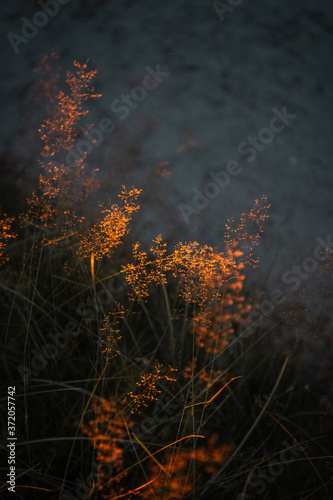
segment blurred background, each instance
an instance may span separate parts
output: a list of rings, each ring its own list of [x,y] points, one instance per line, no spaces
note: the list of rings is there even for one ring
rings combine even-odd
[[[87,159],[92,168],[99,168],[103,186],[102,198],[114,200],[122,184],[143,188],[140,214],[135,221],[135,230],[147,244],[159,233],[171,243],[193,240],[221,247],[227,220],[251,209],[255,199],[266,195],[271,205],[262,241],[257,253],[261,262],[250,278],[269,287],[282,286],[281,274],[312,256],[319,236],[326,241],[332,229],[333,171],[332,112],[333,74],[332,69],[333,5],[329,0],[279,1],[233,1],[227,10],[222,2],[180,0],[157,4],[153,1],[67,0],[46,2],[13,0],[1,3],[1,101],[2,117],[0,128],[1,204],[10,213],[19,211],[21,203],[36,185],[40,169],[38,162],[41,145],[38,132],[41,116],[28,97],[36,76],[33,70],[39,60],[56,46],[59,54],[58,64],[66,71],[72,69],[73,60],[83,62],[89,59],[89,68],[98,68],[94,89],[103,96],[89,103],[88,122],[96,125],[104,118],[111,119],[115,127],[90,154]],[[243,169],[200,210],[194,209],[193,199],[212,180],[209,173],[223,171],[230,160],[236,160]],[[148,67],[166,74],[156,87],[144,95],[134,88],[142,85]],[[282,130],[271,135],[267,131],[275,110],[284,112],[294,116]],[[115,101],[133,92],[138,99],[122,113]],[[259,135],[263,140],[257,142],[253,154],[248,154],[249,142]],[[183,214],[184,204],[191,213],[187,221]],[[27,22],[44,26],[26,29]],[[315,277],[311,275],[311,285],[314,291]]]
[[[130,307],[125,321],[124,350],[108,373],[103,367],[101,332],[111,332],[106,345],[111,348],[126,291],[121,285],[115,307],[113,296],[105,302],[96,294],[95,273],[112,283],[132,242],[139,240],[149,248],[159,233],[171,248],[178,242],[197,241],[223,250],[227,221],[251,210],[256,200],[266,196],[270,206],[259,246],[255,248],[258,266],[247,270],[244,289],[233,288],[216,311],[216,332],[227,328],[233,342],[216,356],[227,377],[243,374],[216,409],[217,420],[201,416],[198,430],[206,424],[236,451],[227,489],[224,475],[216,479],[228,498],[235,498],[238,486],[245,492],[252,474],[278,458],[285,440],[295,436],[307,452],[268,489],[266,498],[322,498],[332,481],[331,456],[333,375],[333,207],[332,122],[333,112],[333,0],[255,0],[171,0],[167,2],[123,0],[9,0],[0,4],[1,45],[0,204],[9,217],[20,215],[39,180],[43,145],[38,131],[46,115],[46,103],[40,94],[40,76],[34,71],[39,61],[57,48],[59,58],[53,62],[62,68],[59,88],[66,91],[66,71],[73,71],[73,61],[88,62],[88,69],[99,69],[93,84],[100,98],[87,101],[88,114],[82,122],[86,132],[93,123],[91,137],[98,138],[86,158],[89,169],[97,169],[101,187],[93,202],[117,203],[122,184],[142,189],[139,212],[133,217],[132,232],[119,252],[97,268],[96,258],[71,267],[53,245],[18,262],[18,272],[4,271],[2,304],[5,311],[2,357],[3,380],[17,380],[26,367],[33,370],[29,385],[23,388],[23,380],[18,380],[18,425],[22,438],[17,447],[24,484],[38,486],[42,497],[64,484],[70,491],[93,470],[91,445],[77,435],[80,415],[85,415],[87,399],[98,393],[117,399],[147,371],[156,354],[169,362],[180,342],[180,370],[188,371],[181,359],[191,359],[192,325],[183,319],[197,314],[196,307],[182,309],[172,318],[166,293],[155,293],[147,307]],[[240,338],[241,314],[229,315],[229,309],[241,303],[264,320],[263,325],[247,338]],[[182,434],[185,404],[147,441],[149,450],[156,443],[172,442],[173,425]],[[81,335],[56,349],[57,355],[46,356],[49,335],[72,323]],[[269,311],[278,289],[286,300]],[[314,260],[319,248],[328,247],[325,261]],[[113,330],[102,327],[102,312],[107,323],[112,308]],[[19,252],[26,252],[27,238],[23,235]],[[114,421],[112,407],[102,423]],[[71,154],[79,153],[79,140]],[[108,441],[114,443],[112,426]],[[303,493],[292,497],[290,489]],[[173,344],[173,321],[177,343]],[[93,485],[84,498],[93,495]],[[239,476],[244,482],[232,485]],[[288,371],[283,372],[288,354]],[[33,364],[41,359],[42,368]]]

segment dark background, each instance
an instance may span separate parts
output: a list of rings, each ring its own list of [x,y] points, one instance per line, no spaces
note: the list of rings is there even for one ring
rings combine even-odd
[[[8,32],[22,35],[23,17],[31,21],[41,8],[37,2],[13,0],[1,3],[1,84],[2,116],[0,136],[2,203],[10,211],[18,210],[20,203],[36,184],[39,172],[38,157],[41,146],[38,136],[39,117],[27,97],[35,77],[33,70],[38,60],[57,46],[64,71],[72,68],[73,60],[84,61],[90,58],[90,67],[99,68],[94,87],[103,97],[90,103],[89,122],[97,124],[102,118],[110,118],[116,125],[116,131],[96,147],[87,159],[92,168],[98,167],[103,181],[103,198],[114,197],[123,183],[143,188],[140,214],[135,223],[135,229],[143,241],[149,242],[159,233],[171,243],[190,239],[221,247],[226,220],[252,208],[255,199],[266,195],[271,206],[262,241],[258,252],[261,262],[251,279],[272,287],[280,284],[284,272],[313,254],[319,236],[325,241],[332,230],[333,173],[332,168],[332,34],[333,6],[330,1],[242,1],[229,12],[219,14],[211,1],[179,1],[158,3],[151,1],[71,1],[59,7],[59,12],[15,53],[8,38]],[[192,216],[186,225],[179,208],[181,202],[191,207],[195,188],[201,192],[210,178],[208,173],[223,170],[229,160],[237,160],[244,170],[199,213]],[[146,73],[146,66],[157,67],[170,74],[122,121],[110,108],[112,102],[141,83]],[[250,163],[238,151],[239,144],[268,125],[274,110],[285,108],[296,116]],[[156,176],[159,166],[170,171],[172,175]]]

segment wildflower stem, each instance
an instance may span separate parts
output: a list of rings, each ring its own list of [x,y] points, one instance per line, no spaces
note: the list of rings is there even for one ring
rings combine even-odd
[[[224,466],[218,471],[216,472],[206,486],[202,493],[204,495],[209,488],[209,487],[220,475],[227,467],[231,463],[233,458],[238,454],[240,450],[248,439],[257,425],[259,421],[265,412],[271,401],[279,385],[288,362],[290,354],[288,353],[286,357],[278,377],[270,395],[263,407],[260,413],[243,439],[237,448],[236,448],[231,456]]]
[[[171,312],[170,307],[169,299],[167,293],[165,283],[162,283],[162,285],[163,293],[167,310],[169,322],[170,337],[171,357],[172,361],[175,365],[175,344],[174,331]]]

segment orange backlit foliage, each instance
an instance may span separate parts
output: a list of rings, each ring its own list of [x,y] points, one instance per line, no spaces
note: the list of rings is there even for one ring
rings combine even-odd
[[[225,268],[229,272],[222,274],[211,274],[206,277],[206,289],[210,293],[206,293],[201,280],[200,294],[202,298],[199,302],[200,307],[192,319],[193,330],[197,345],[212,354],[219,354],[226,348],[235,329],[235,325],[240,323],[249,313],[252,305],[246,303],[242,290],[245,277],[244,270],[245,266],[255,265],[258,261],[254,258],[253,247],[259,244],[259,239],[263,231],[262,223],[267,216],[267,211],[270,206],[265,195],[261,201],[255,199],[255,206],[248,212],[242,214],[240,224],[235,227],[232,219],[228,221],[225,242],[226,248],[224,254],[216,254],[224,263]],[[192,287],[188,286],[189,292]]]
[[[55,50],[50,57],[46,56],[39,62],[36,72],[40,78],[37,88],[32,92],[35,97],[38,89],[49,105],[44,107],[47,115],[39,130],[44,147],[42,153],[43,160],[39,162],[44,172],[40,176],[39,185],[28,201],[28,213],[23,217],[25,222],[36,228],[44,229],[44,242],[48,244],[66,240],[74,236],[70,241],[70,246],[79,257],[88,257],[93,253],[95,259],[110,256],[113,249],[119,246],[123,237],[128,233],[131,216],[140,208],[136,202],[141,191],[133,187],[129,192],[123,185],[120,197],[123,206],[110,203],[109,207],[100,204],[99,216],[100,221],[91,226],[87,222],[89,213],[83,211],[87,199],[100,186],[95,176],[98,169],[88,173],[86,162],[86,153],[80,151],[79,156],[76,148],[83,131],[80,121],[89,112],[82,107],[86,100],[101,97],[95,93],[91,83],[98,70],[88,71],[87,63],[81,64],[74,60],[74,72],[67,72],[66,82],[69,88],[67,93],[57,89],[58,85],[60,66],[52,73],[52,61],[58,58]],[[91,129],[92,125],[88,125],[85,130]]]
[[[56,103],[55,110],[52,117],[46,118],[39,131],[44,145],[44,149],[42,153],[43,157],[53,157],[63,151],[69,151],[72,147],[81,130],[78,126],[80,119],[88,114],[88,110],[83,110],[83,102],[93,98],[93,99],[101,97],[101,94],[95,94],[94,89],[91,85],[91,81],[96,75],[98,70],[87,71],[87,62],[82,64],[74,60],[73,64],[75,69],[73,73],[68,70],[66,81],[69,87],[69,93],[65,94],[63,91],[59,91],[55,99]]]
[[[168,449],[165,454],[164,460],[161,460],[163,466],[167,473],[165,474],[153,460],[150,464],[150,473],[149,480],[153,480],[141,493],[142,499],[162,499],[166,500],[173,499],[177,500],[182,498],[193,490],[194,473],[196,478],[196,482],[200,481],[200,477],[204,474],[212,474],[218,470],[228,457],[232,449],[230,445],[224,444],[218,444],[219,435],[215,433],[203,443],[194,449],[185,450],[181,449],[172,451]]]
[[[134,422],[126,417],[123,409],[112,397],[108,400],[101,398],[94,400],[92,407],[95,416],[86,424],[82,424],[81,429],[83,433],[89,437],[92,444],[96,451],[97,471],[97,483],[93,486],[99,490],[102,498],[107,499],[122,497],[131,499],[134,494],[143,499],[180,499],[187,493],[193,491],[194,481],[199,482],[204,475],[210,475],[217,471],[228,457],[232,449],[229,444],[219,444],[219,435],[215,433],[202,443],[194,448],[185,449],[179,448],[167,448],[156,455],[157,460],[150,459],[148,467],[149,475],[147,482],[132,488],[124,487],[127,473],[124,455],[125,451],[124,444],[132,439]],[[110,464],[109,470],[104,464]]]
[[[87,115],[88,111],[83,109],[83,103],[89,99],[100,97],[90,85],[98,70],[87,71],[87,63],[81,64],[74,61],[74,72],[67,72],[66,82],[69,88],[67,93],[58,89],[59,72],[61,68],[57,67],[52,73],[51,69],[52,63],[51,59],[57,59],[55,50],[50,57],[45,56],[39,63],[35,71],[40,78],[37,88],[42,89],[40,99],[44,98],[48,104],[44,106],[45,118],[39,130],[43,146],[41,154],[43,158],[39,163],[44,172],[40,175],[39,184],[37,189],[28,200],[28,213],[23,217],[24,221],[34,227],[56,231],[61,235],[71,234],[73,228],[82,222],[83,218],[78,218],[74,211],[97,189],[99,184],[95,177],[96,170],[89,173],[85,162],[86,156],[85,152],[75,156],[69,154],[75,150],[76,141],[84,131],[79,121]],[[34,97],[37,92],[36,87],[33,92]]]
[[[267,197],[263,196],[260,200],[256,198],[254,206],[249,212],[242,213],[238,226],[235,226],[233,218],[229,219],[226,227],[225,240],[227,248],[233,247],[233,252],[239,251],[243,253],[246,260],[247,264],[257,264],[259,260],[254,258],[253,248],[259,244],[260,238],[263,232],[263,228],[262,224],[268,216],[267,211],[271,205],[267,201]]]
[[[121,304],[117,304],[117,308],[108,315],[104,317],[103,322],[103,326],[101,329],[102,340],[101,341],[102,352],[106,361],[108,362],[114,357],[119,354],[118,342],[121,338],[119,326],[119,322],[124,318],[125,314],[125,310]]]
[[[257,262],[253,257],[253,247],[259,243],[260,236],[263,231],[261,223],[267,216],[266,212],[270,205],[266,203],[267,199],[263,197],[261,202],[256,199],[254,208],[248,213],[243,213],[240,225],[233,229],[231,225],[227,225],[226,251],[219,252],[211,247],[194,242],[177,244],[173,252],[168,252],[166,242],[162,242],[161,234],[153,241],[154,245],[150,249],[151,255],[149,259],[146,251],[140,250],[140,242],[133,244],[133,263],[126,264],[122,268],[127,280],[133,291],[132,298],[147,299],[149,295],[149,285],[167,283],[167,273],[179,279],[178,295],[189,304],[196,304],[200,307],[204,307],[213,301],[215,302],[221,299],[223,295],[223,288],[226,284],[230,284],[230,290],[239,290],[244,276],[241,272],[245,265],[251,265]],[[251,234],[251,230],[255,230],[255,234]]]
[[[150,373],[144,374],[139,382],[137,382],[138,393],[134,394],[132,391],[128,393],[129,398],[129,405],[131,413],[138,411],[139,413],[142,406],[148,407],[148,403],[154,400],[158,400],[158,395],[162,391],[158,389],[157,384],[161,384],[161,380],[172,381],[177,381],[170,376],[171,372],[176,371],[176,368],[168,367],[166,370],[159,362],[155,367],[155,373]]]
[[[227,346],[230,340],[230,336],[235,332],[235,325],[239,324],[241,320],[247,317],[251,309],[251,305],[245,302],[245,298],[242,293],[243,283],[245,276],[240,274],[238,280],[228,284],[227,290],[223,294],[221,300],[211,305],[200,311],[194,316],[192,321],[196,342],[198,346],[204,348],[208,353],[217,354],[221,353]]]
[[[162,243],[162,239],[159,235],[154,242],[156,246],[150,247],[151,256],[149,260],[146,252],[139,250],[140,244],[136,243],[133,247],[134,262],[123,266],[123,270],[126,274],[126,280],[131,286],[137,298],[146,299],[149,295],[149,284],[167,283],[167,273],[179,278],[179,287],[178,292],[179,296],[189,303],[196,303],[201,306],[214,297],[224,282],[232,277],[235,262],[226,258],[223,253],[219,254],[207,245],[201,246],[196,242],[184,243],[177,244],[173,253],[168,253],[166,243]]]
[[[7,254],[6,256],[5,249],[7,243],[7,239],[14,238],[17,236],[11,232],[11,227],[15,217],[8,217],[8,215],[2,211],[0,206],[0,266],[7,262],[9,258]]]
[[[103,498],[110,498],[110,486],[106,488],[105,483],[124,469],[124,442],[128,437],[128,433],[135,423],[127,419],[121,406],[116,403],[113,397],[108,400],[102,398],[93,401],[92,406],[94,417],[88,423],[81,426],[82,432],[88,436],[96,452],[96,460],[99,465],[97,471],[98,482],[97,486],[101,493]],[[103,464],[110,464],[111,476],[106,476],[104,472]],[[119,483],[118,478],[113,482],[112,488],[116,488],[118,495],[122,490],[121,486],[113,483]],[[126,474],[125,472],[122,477]]]
[[[84,256],[94,253],[95,258],[110,257],[112,250],[120,245],[124,236],[129,232],[129,224],[132,214],[139,210],[139,206],[135,203],[141,191],[134,188],[128,192],[123,185],[122,193],[119,196],[123,203],[123,208],[115,204],[108,208],[103,208],[100,214],[106,214],[102,220],[80,236],[79,246],[77,251],[79,255]]]
[[[269,207],[265,196],[247,213],[243,213],[238,226],[228,221],[225,248],[221,250],[195,242],[178,242],[171,251],[160,234],[146,250],[138,241],[133,245],[132,256],[127,260],[111,258],[129,232],[131,220],[140,207],[137,201],[142,191],[133,187],[129,190],[122,186],[119,204],[100,205],[100,210],[88,212],[88,198],[97,189],[96,170],[89,172],[86,163],[87,155],[84,151],[78,156],[78,144],[84,133],[81,121],[87,114],[83,104],[89,99],[99,98],[91,84],[98,70],[88,70],[88,66],[74,61],[74,70],[66,73],[67,92],[59,90],[60,68],[56,67],[52,74],[52,63],[58,56],[55,52],[41,60],[36,70],[39,79],[34,90],[44,101],[45,118],[39,130],[43,146],[40,164],[42,171],[38,187],[29,200],[25,222],[42,231],[34,233],[36,244],[49,245],[61,242],[73,258],[65,263],[69,272],[77,268],[81,276],[89,276],[89,286],[81,293],[95,293],[96,329],[100,333],[102,352],[110,369],[116,355],[121,355],[122,369],[129,371],[118,378],[115,394],[127,394],[120,404],[113,394],[110,399],[96,398],[92,405],[93,417],[81,426],[81,430],[90,440],[96,452],[99,494],[103,498],[129,497],[176,499],[193,492],[196,484],[219,469],[230,453],[231,446],[219,443],[219,435],[214,434],[202,444],[186,450],[180,446],[156,450],[157,444],[139,440],[131,430],[135,423],[126,416],[125,410],[139,420],[155,406],[151,403],[170,393],[169,382],[175,382],[177,369],[183,375],[177,378],[177,387],[189,388],[192,406],[205,404],[201,408],[209,414],[211,401],[220,394],[224,386],[209,399],[205,397],[212,384],[224,384],[229,376],[212,363],[228,346],[235,327],[250,311],[243,294],[244,266],[256,264],[253,251],[263,231],[262,225]],[[97,289],[104,280],[123,274],[128,285],[128,293],[122,292],[126,305],[117,302],[113,297],[108,303],[110,310],[97,306]],[[144,459],[137,454],[138,462],[133,465],[136,484],[125,490],[123,479],[128,480],[126,460],[135,438],[145,452]],[[4,214],[0,242],[0,264],[12,221]],[[138,378],[135,389],[132,383],[133,372],[142,356],[148,360]],[[173,422],[182,432],[189,424],[181,413],[174,415]],[[157,173],[163,176],[169,175],[166,162],[160,162]],[[150,316],[150,297],[162,310]],[[153,328],[155,335],[143,340],[146,325]],[[148,457],[152,457],[151,448],[159,456],[152,462],[147,476]],[[183,312],[188,323],[183,321],[181,334],[177,328]],[[97,337],[92,321],[89,327],[91,338]],[[156,293],[157,285],[163,285],[163,294]],[[104,464],[112,465],[110,473],[105,473]],[[133,327],[129,315],[139,318]],[[158,315],[160,330],[153,323]],[[168,331],[171,337],[166,342],[163,336]],[[103,381],[112,387],[113,378]],[[194,410],[191,425],[196,426]],[[111,276],[101,276],[104,270]],[[141,315],[140,305],[147,316]],[[85,125],[88,131],[93,125]],[[144,475],[146,483],[140,482]]]

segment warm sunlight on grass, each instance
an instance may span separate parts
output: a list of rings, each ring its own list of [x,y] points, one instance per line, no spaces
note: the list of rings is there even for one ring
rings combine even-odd
[[[19,394],[21,471],[28,488],[42,488],[47,484],[55,494],[52,498],[215,499],[252,498],[263,480],[259,472],[276,462],[283,468],[278,481],[272,473],[264,484],[265,498],[284,498],[291,480],[300,485],[301,478],[316,469],[318,458],[330,456],[323,437],[329,432],[328,417],[332,415],[332,407],[322,399],[324,408],[317,415],[311,410],[315,396],[308,388],[306,365],[297,359],[298,339],[293,345],[274,347],[268,329],[257,327],[250,338],[239,343],[238,325],[247,323],[256,295],[246,285],[246,269],[259,263],[254,251],[263,233],[270,205],[264,195],[237,221],[228,221],[223,249],[192,242],[179,242],[172,246],[159,235],[147,246],[136,231],[135,218],[140,216],[141,189],[118,185],[119,200],[100,203],[98,168],[89,169],[86,151],[78,157],[67,155],[93,126],[85,122],[88,112],[84,103],[100,97],[91,85],[97,71],[75,61],[63,82],[55,51],[40,61],[36,70],[37,79],[30,96],[31,103],[40,106],[44,114],[39,131],[41,143],[39,184],[27,200],[26,208],[17,219],[0,211],[0,263],[4,272],[1,287],[7,316],[1,320],[5,330],[5,349],[10,361],[7,376],[14,380]],[[291,451],[297,444],[299,461],[291,466]],[[172,174],[162,163],[159,173],[162,177]],[[277,342],[281,327],[281,321],[273,326]],[[321,477],[324,492],[329,471]],[[44,399],[42,407],[35,404],[40,393]],[[237,496],[248,490],[250,496]],[[318,444],[312,433],[320,436]]]

